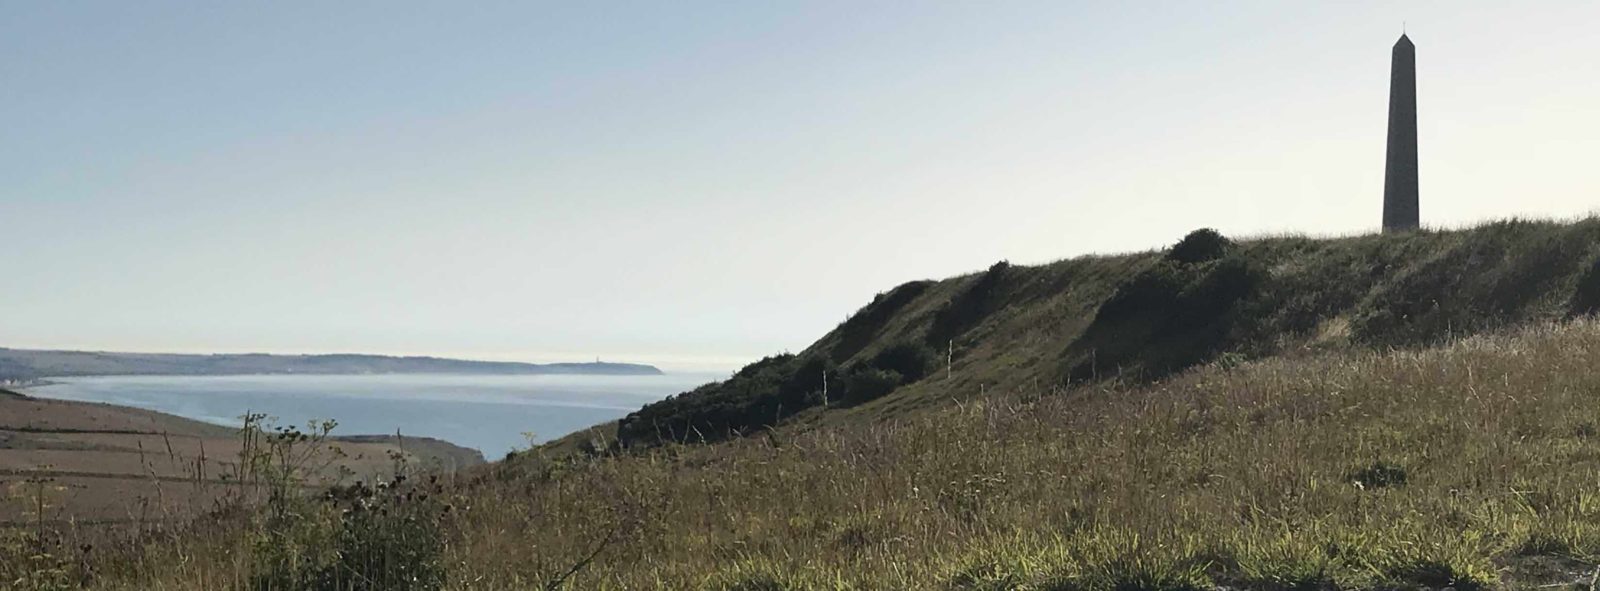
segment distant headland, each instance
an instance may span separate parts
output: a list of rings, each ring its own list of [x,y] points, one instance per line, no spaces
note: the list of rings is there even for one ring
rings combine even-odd
[[[357,354],[284,355],[256,353],[244,354],[188,354],[37,350],[0,348],[0,382],[25,383],[43,378],[116,375],[207,375],[298,374],[323,375],[400,374],[440,373],[494,375],[582,374],[591,375],[660,375],[662,371],[653,366],[641,364],[601,362],[535,364],[531,363],[463,360],[420,356],[392,356]]]

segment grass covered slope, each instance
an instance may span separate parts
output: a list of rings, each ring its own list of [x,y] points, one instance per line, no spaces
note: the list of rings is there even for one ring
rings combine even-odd
[[[81,552],[72,535],[0,530],[0,583],[38,574],[42,555],[54,579],[108,589],[579,589],[1164,591],[1234,589],[1593,588],[1600,564],[1600,371],[1600,264],[1600,220],[1573,223],[1502,222],[1468,230],[1322,240],[1271,238],[1234,243],[1200,231],[1164,252],[1075,259],[1032,268],[1000,264],[973,276],[908,284],[885,293],[805,351],[763,359],[727,380],[643,409],[598,436],[586,455],[544,447],[452,478],[397,478],[381,486],[338,489],[316,498],[281,493],[171,530],[140,530]]]
[[[1527,586],[1578,582],[1586,586],[1600,550],[1600,371],[1600,324],[1583,319],[1414,351],[1331,353],[1204,368],[1157,384],[998,393],[891,421],[741,439],[716,446],[674,445],[608,458],[509,462],[464,491],[473,505],[456,524],[450,559],[464,565],[458,588],[534,587],[599,549],[598,557],[570,580],[574,589],[1196,589],[1217,586],[1272,589]]]
[[[1199,231],[1167,251],[1077,258],[1034,267],[998,263],[984,272],[941,281],[914,281],[884,293],[804,351],[767,358],[727,379],[643,408],[597,438],[627,446],[722,440],[790,422],[817,424],[890,417],[992,389],[1042,388],[1112,379],[1145,383],[1212,360],[1228,363],[1317,350],[1424,346],[1488,330],[1571,317],[1600,308],[1600,219],[1573,223],[1504,221],[1469,229],[1323,239],[1276,237],[1234,242]]]
[[[16,589],[68,588],[71,581],[102,589],[316,588],[854,590],[901,589],[1088,591],[1231,589],[1587,588],[1600,557],[1600,371],[1600,322],[1582,319],[1474,337],[1422,350],[1328,352],[1234,364],[1214,363],[1152,385],[1102,383],[1066,389],[1000,392],[883,422],[855,422],[828,429],[782,430],[712,446],[670,444],[613,456],[521,456],[458,482],[383,489],[353,506],[277,498],[295,511],[231,512],[172,530],[148,530],[76,555],[75,545],[0,544],[0,586],[40,575],[27,556],[51,556],[50,586],[15,584]],[[345,583],[383,576],[389,585],[316,585],[292,574],[353,570]]]

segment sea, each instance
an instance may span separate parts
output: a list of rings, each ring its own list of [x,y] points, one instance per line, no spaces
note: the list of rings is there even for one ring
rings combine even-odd
[[[117,404],[162,412],[222,425],[237,426],[246,413],[264,413],[281,425],[305,425],[308,421],[327,419],[337,421],[334,435],[385,434],[432,437],[481,451],[488,460],[500,459],[508,452],[625,416],[646,404],[725,377],[723,373],[667,373],[663,375],[455,375],[433,374],[186,376],[122,376],[51,378],[47,384],[22,390],[34,397]]]

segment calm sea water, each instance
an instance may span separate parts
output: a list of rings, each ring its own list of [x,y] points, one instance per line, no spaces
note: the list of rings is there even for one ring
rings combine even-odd
[[[26,393],[37,397],[109,403],[153,410],[225,425],[237,425],[245,412],[265,413],[278,419],[278,424],[302,425],[310,419],[333,419],[339,422],[334,434],[394,434],[434,437],[481,450],[488,459],[497,459],[515,447],[527,445],[525,433],[532,432],[538,442],[552,439],[593,425],[621,417],[643,405],[722,377],[716,374],[674,373],[652,376],[535,375],[531,376],[415,375],[316,376],[306,375],[221,376],[119,376],[51,379],[54,384],[26,389]]]

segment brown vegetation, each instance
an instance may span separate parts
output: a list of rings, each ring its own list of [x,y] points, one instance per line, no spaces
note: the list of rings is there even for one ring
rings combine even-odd
[[[437,519],[446,589],[544,589],[558,580],[572,589],[1192,589],[1218,586],[1272,589],[1522,586],[1587,582],[1600,550],[1600,386],[1600,323],[1581,321],[1471,339],[1423,351],[1356,352],[1208,367],[1150,387],[1101,386],[994,393],[892,421],[749,438],[715,446],[668,446],[616,457],[519,458],[452,485],[429,489],[453,509]],[[200,589],[215,581],[249,581],[254,567],[251,531],[199,524],[196,534],[128,544],[92,567],[103,588]]]
[[[0,494],[28,488],[30,482],[42,481],[51,492],[45,520],[60,523],[126,523],[187,519],[209,510],[237,482],[227,482],[226,476],[236,470],[241,448],[238,430],[161,413],[113,405],[39,399],[8,392],[0,398]],[[392,471],[391,454],[404,452],[411,462],[422,466],[437,462],[448,470],[473,464],[475,459],[459,448],[424,438],[400,442],[394,436],[375,436],[330,442],[322,472],[313,475],[312,484],[337,482],[340,478],[360,477],[371,481],[384,478]],[[16,502],[0,503],[0,525],[35,520],[24,514],[33,509]]]
[[[1293,237],[1233,242],[1175,258],[1154,253],[1074,259],[1034,268],[999,264],[982,274],[894,289],[802,353],[765,358],[725,383],[702,388],[613,424],[451,479],[395,481],[375,489],[339,489],[322,496],[271,495],[174,528],[133,531],[93,552],[78,552],[60,536],[22,533],[0,551],[45,562],[1,572],[25,589],[53,588],[30,580],[107,589],[905,589],[1083,591],[1246,589],[1594,588],[1600,565],[1600,395],[1600,322],[1590,318],[1600,220],[1575,223],[1504,222],[1459,232],[1422,232],[1321,241]],[[297,471],[267,470],[276,491],[307,483]],[[858,376],[879,389],[852,398],[850,379]]]

